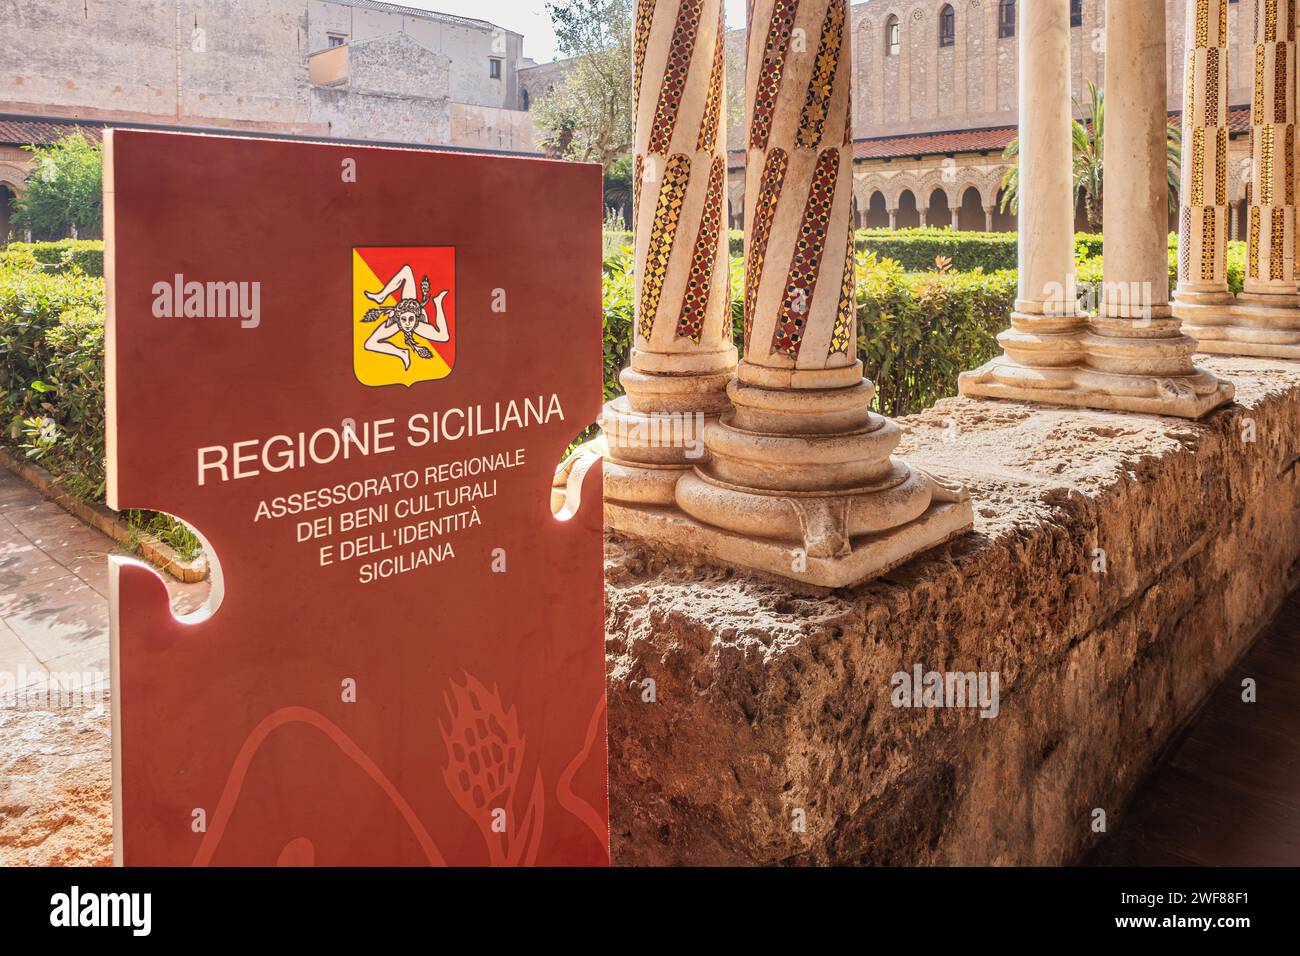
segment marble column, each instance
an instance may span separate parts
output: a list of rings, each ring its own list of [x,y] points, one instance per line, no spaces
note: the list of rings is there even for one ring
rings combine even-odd
[[[722,0],[637,0],[634,39],[635,142],[634,146],[635,294],[634,344],[629,365],[619,376],[626,394],[605,406],[601,423],[608,450],[604,466],[606,499],[649,504],[671,503],[677,479],[703,451],[702,430],[726,405],[725,387],[733,376],[737,358],[731,323],[726,212],[725,41]]]
[[[1087,329],[1086,316],[1079,314],[1075,284],[1071,74],[1069,0],[1038,0],[1020,5],[1017,35],[1020,61],[1019,90],[1018,290],[1010,328],[997,337],[1005,353],[979,369],[959,377],[959,389],[962,395],[1062,401],[1075,392],[1076,371],[1084,361],[1082,339]]]
[[[1072,228],[1074,211],[1068,190],[1061,186],[1070,145],[1058,119],[1051,174],[1040,172],[1033,157],[1022,161],[1021,206],[1021,297],[1009,331],[998,337],[1006,355],[959,379],[962,395],[1005,398],[1195,418],[1232,399],[1233,387],[1192,364],[1196,342],[1182,333],[1169,305],[1167,250],[1168,190],[1166,71],[1150,65],[1166,63],[1165,0],[1128,0],[1106,6],[1106,155],[1104,221],[1105,248],[1103,285],[1099,312],[1085,321],[1074,313],[1072,280],[1060,295],[1059,276],[1072,274],[1072,252],[1067,256],[1064,237]],[[1059,104],[1068,93],[1068,0],[1038,0],[1021,6],[1022,107],[1032,118],[1041,86],[1050,87],[1052,102]],[[1039,221],[1032,204],[1051,203],[1037,228],[1026,223]],[[1052,193],[1044,196],[1037,187],[1039,176]],[[1038,69],[1022,69],[1032,61]]]
[[[857,308],[852,227],[851,52],[845,0],[755,0],[747,56],[745,356],[728,391],[733,408],[704,431],[709,455],[677,484],[677,504],[692,520],[690,542],[717,560],[824,586],[843,586],[883,572],[916,553],[971,529],[970,497],[959,484],[939,481],[890,456],[902,434],[895,424],[869,411],[874,391],[857,356]],[[797,36],[807,37],[806,50],[790,41]]]
[[[1300,148],[1296,134],[1297,20],[1295,0],[1249,0],[1253,9],[1254,69],[1251,120],[1252,183],[1248,205],[1247,266],[1243,292],[1226,308],[1216,304],[1201,307],[1193,296],[1185,306],[1181,284],[1176,313],[1184,322],[1184,331],[1195,338],[1201,351],[1300,359],[1300,297],[1297,293],[1296,228],[1297,155]],[[1189,31],[1199,31],[1203,8],[1208,12],[1211,38],[1226,21],[1226,0],[1188,0]],[[1188,142],[1183,142],[1185,164],[1195,161],[1195,141],[1190,160]],[[1194,273],[1197,263],[1193,257],[1187,264]],[[1194,212],[1190,231],[1197,229]]]
[[[984,207],[985,219],[985,232],[994,232],[994,221],[995,207]]]

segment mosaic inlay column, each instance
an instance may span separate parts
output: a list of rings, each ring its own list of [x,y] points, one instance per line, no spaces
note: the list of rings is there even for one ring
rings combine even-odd
[[[869,411],[874,390],[857,357],[857,304],[854,266],[850,87],[852,72],[846,0],[755,0],[752,13],[747,60],[745,354],[729,392],[733,409],[704,430],[709,456],[677,484],[677,503],[694,520],[684,537],[716,559],[826,586],[837,586],[868,578],[971,527],[971,500],[961,485],[942,483],[890,456],[901,436],[897,425]]]
[[[626,393],[606,406],[601,421],[608,448],[604,469],[606,498],[627,502],[671,504],[676,480],[703,449],[701,434],[704,423],[726,407],[726,386],[734,374],[737,356],[731,325],[726,211],[725,46],[722,0],[637,0],[633,62],[636,117],[634,156],[635,288],[635,339],[629,367],[619,376]]]
[[[1182,158],[1180,188],[1178,282],[1174,312],[1180,319],[1192,322],[1201,311],[1222,312],[1223,306],[1232,303],[1227,280],[1227,244],[1231,232],[1228,196],[1228,0],[1187,0],[1185,38],[1186,68],[1182,118]]]
[[[1182,333],[1169,305],[1167,248],[1168,206],[1166,71],[1150,65],[1166,63],[1165,0],[1127,0],[1106,6],[1106,153],[1104,221],[1104,276],[1098,313],[1088,318],[1085,331],[1071,317],[1073,306],[1068,296],[1052,304],[1053,276],[1073,265],[1057,264],[1037,279],[1037,262],[1047,255],[1055,261],[1064,252],[1053,243],[1041,251],[1043,237],[1057,234],[1050,225],[1022,223],[1021,242],[1022,296],[1043,288],[1043,318],[1034,317],[1034,303],[1018,303],[1019,321],[999,338],[1007,354],[960,378],[961,394],[1196,418],[1233,398],[1232,386],[1192,364],[1196,342]],[[1024,62],[1041,57],[1039,65],[1061,85],[1060,70],[1068,77],[1068,0],[1039,0],[1019,6]],[[1056,182],[1050,202],[1060,202],[1062,162],[1058,157],[1045,184],[1033,177],[1046,175],[1027,165],[1028,181],[1022,185],[1021,204],[1036,202],[1034,187]],[[1033,103],[1041,77],[1037,70],[1021,74],[1033,89],[1022,89],[1022,110]],[[1067,229],[1074,210],[1062,208],[1048,215]],[[1068,150],[1067,132],[1057,127],[1057,150]]]
[[[1184,321],[1184,331],[1196,338],[1200,351],[1300,359],[1300,298],[1297,294],[1297,244],[1300,240],[1296,225],[1297,155],[1296,107],[1297,57],[1297,0],[1253,0],[1253,91],[1251,117],[1252,187],[1247,212],[1247,266],[1243,292],[1229,308],[1183,308],[1181,289],[1176,312]],[[1226,8],[1226,3],[1216,0],[1212,6]]]
[[[980,369],[958,378],[962,395],[1025,398],[1055,390],[1074,389],[1076,369],[1083,364],[1082,337],[1087,329],[1086,317],[1078,314],[1074,267],[1071,67],[1069,0],[1039,0],[1022,6],[1018,31],[1019,97],[1018,292],[1010,327],[997,338],[1005,353]]]

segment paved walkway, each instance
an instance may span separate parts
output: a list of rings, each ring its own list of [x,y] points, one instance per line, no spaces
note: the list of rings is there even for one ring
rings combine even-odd
[[[0,701],[0,865],[107,864],[111,857],[111,751],[108,713],[96,706],[48,707],[45,674],[52,674],[63,691],[74,691],[69,675],[92,675],[107,688],[109,667],[106,554],[122,552],[115,542],[80,522],[5,469],[0,469],[0,674],[23,683],[24,696]],[[181,611],[195,609],[207,596],[207,584],[187,585],[168,579],[174,607]]]
[[[1293,593],[1251,650],[1216,689],[1189,728],[1167,750],[1165,758],[1134,797],[1115,831],[1088,861],[1096,865],[1300,866],[1300,592]],[[1243,702],[1243,680],[1255,680],[1256,703]]]

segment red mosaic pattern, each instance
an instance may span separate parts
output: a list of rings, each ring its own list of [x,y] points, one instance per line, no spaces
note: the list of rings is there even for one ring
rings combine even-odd
[[[838,176],[840,149],[831,147],[820,154],[814,172],[787,280],[786,287],[771,345],[771,351],[797,359],[801,347],[821,267]]]
[[[639,103],[642,76],[646,51],[652,30],[654,10],[656,5],[656,0],[638,0],[636,14],[633,58],[634,62],[634,102]]]
[[[676,329],[676,337],[686,337],[698,344],[701,339],[710,299],[712,281],[717,261],[718,243],[723,223],[723,196],[725,169],[722,157],[715,157],[711,167],[702,216],[698,231],[681,311]]]
[[[843,0],[831,0],[824,19],[813,71],[809,81],[797,136],[798,145],[810,149],[816,148],[821,142],[830,105],[844,37],[844,14],[845,8]]]
[[[649,154],[666,154],[669,149],[690,67],[698,31],[703,0],[682,0],[670,45],[669,53],[648,148]]]
[[[697,150],[712,152],[717,146],[725,70],[725,26],[722,13],[723,8],[720,3],[717,35],[707,97],[697,143]]]
[[[690,177],[690,158],[682,154],[675,154],[668,159],[660,189],[646,257],[642,271],[642,287],[638,313],[638,333],[645,341],[650,338],[658,308]]]
[[[844,269],[840,293],[839,308],[829,347],[829,354],[848,353],[855,337],[857,304],[855,273],[855,246],[854,223],[856,216],[856,201],[850,209]]]
[[[786,56],[792,33],[799,0],[776,0],[770,21],[764,53],[757,82],[754,109],[750,130],[749,144],[751,148],[765,149],[768,143],[784,70]]]
[[[747,258],[745,278],[744,339],[747,348],[751,335],[756,297],[763,270],[765,255],[778,202],[788,166],[788,157],[784,150],[775,147],[767,157],[747,241]]]

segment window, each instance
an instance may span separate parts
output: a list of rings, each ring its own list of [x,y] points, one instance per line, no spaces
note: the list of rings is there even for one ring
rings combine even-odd
[[[1071,27],[1078,27],[1082,25],[1083,16],[1082,5],[1082,0],[1071,0],[1070,11],[1070,23]]]
[[[327,34],[328,46],[331,48],[341,46],[346,42],[346,37],[338,34]]]
[[[886,55],[891,56],[899,55],[901,48],[901,25],[899,19],[896,15],[892,15],[887,19],[885,27],[886,47]]]
[[[1016,18],[1016,5],[1015,0],[999,0],[998,34],[999,38],[1009,38],[1015,36]]]
[[[939,21],[939,47],[952,47],[955,43],[955,11],[951,5],[946,5],[940,10]]]
[[[500,79],[502,75],[502,60],[497,58],[489,58],[489,76],[493,79]]]
[[[528,111],[530,108],[530,95],[528,89],[522,89],[522,107],[524,111]]]

